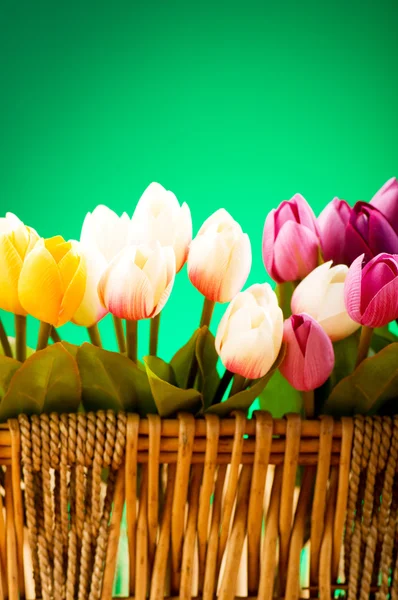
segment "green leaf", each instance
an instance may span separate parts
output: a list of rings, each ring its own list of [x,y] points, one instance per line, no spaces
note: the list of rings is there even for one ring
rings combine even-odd
[[[398,342],[398,337],[390,330],[388,325],[381,328],[374,328],[373,333],[371,340],[371,349],[376,353],[377,353],[388,345],[392,343]]]
[[[15,359],[11,358],[1,355],[0,358],[0,400],[3,398],[7,391],[11,380],[15,372],[21,367],[21,363]]]
[[[172,366],[164,361],[160,358],[156,356],[144,356],[145,365],[146,365],[161,379],[173,385],[177,385],[176,378],[174,371]]]
[[[76,359],[78,350],[79,350],[79,346],[72,344],[66,341],[61,341],[63,342],[60,342],[65,349]]]
[[[111,409],[115,410],[138,411],[149,403],[147,396],[151,397],[151,394],[146,374],[141,371],[135,363],[128,358],[116,352],[111,352],[95,346],[89,343],[84,343],[77,352],[77,359],[82,385],[83,406],[87,410]],[[143,379],[148,383],[146,388]]]
[[[177,385],[181,388],[185,389],[187,385],[190,368],[195,354],[197,338],[199,334],[200,329],[197,329],[186,344],[178,350],[171,360],[170,362],[176,377]]]
[[[223,402],[211,406],[204,412],[209,413],[214,413],[223,418],[233,411],[240,410],[246,413],[256,398],[260,396],[265,387],[271,379],[276,370],[278,369],[284,358],[286,350],[285,344],[282,344],[282,346],[278,356],[271,368],[263,377],[257,380],[247,389],[233,395]]]
[[[382,405],[388,401],[398,396],[398,343],[392,343],[375,355],[364,360],[352,374],[341,380],[333,390],[326,403],[325,410],[328,414],[336,415],[371,414],[376,414]]]
[[[8,336],[8,338],[13,355],[14,356],[16,356],[16,342],[15,337]],[[31,356],[31,355],[35,353],[35,350],[27,346],[26,349],[26,356],[27,358]],[[0,356],[4,356],[4,352],[1,343],[0,346]]]
[[[205,409],[210,406],[220,382],[220,378],[217,369],[218,355],[215,346],[215,338],[206,325],[199,330],[196,342],[196,356],[200,372],[201,384],[204,406]]]
[[[81,389],[79,375],[76,362],[59,342],[41,351],[35,353],[25,361],[22,365],[14,374],[10,382],[8,390],[0,405],[0,420],[4,421],[9,418],[14,417],[22,413],[29,414],[39,414],[43,412],[76,412],[81,396]]]
[[[168,417],[180,411],[191,412],[195,413],[201,408],[202,398],[200,392],[194,389],[182,389],[168,382],[163,380],[152,370],[151,366],[154,367],[154,363],[150,359],[154,357],[144,357],[144,361],[146,368],[151,389],[160,417]]]
[[[290,385],[290,384],[282,375],[278,368],[273,374],[265,388],[259,396],[260,406],[261,409],[270,412],[274,418],[280,418],[290,412],[301,412],[302,400],[300,392]]]

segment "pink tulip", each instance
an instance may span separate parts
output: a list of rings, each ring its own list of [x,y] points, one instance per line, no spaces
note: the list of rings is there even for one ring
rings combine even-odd
[[[319,231],[315,216],[310,206],[300,194],[296,194],[291,200],[282,202],[278,208],[271,211],[266,218],[263,234],[263,258],[266,269],[272,278],[278,283],[301,280],[318,265],[318,261],[320,242]]]
[[[345,247],[346,227],[349,221],[352,209],[347,202],[336,197],[328,204],[318,217],[318,224],[320,231],[321,243],[324,261],[332,260],[335,265],[340,264],[344,264],[345,260]]]
[[[334,353],[331,340],[320,325],[309,315],[304,313],[293,315],[284,322],[284,332],[283,339],[286,343],[286,354],[280,369],[282,374],[295,389],[302,391],[311,391],[321,386],[329,378],[334,366]]]
[[[379,209],[389,221],[398,234],[398,180],[394,177],[387,181],[371,200],[371,204]]]
[[[352,263],[345,281],[345,302],[348,314],[354,321],[372,328],[381,327],[398,318],[398,255],[392,255],[384,253],[378,255],[364,265],[364,253]]]

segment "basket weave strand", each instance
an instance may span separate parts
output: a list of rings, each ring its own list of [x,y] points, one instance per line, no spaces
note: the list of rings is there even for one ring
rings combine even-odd
[[[201,422],[183,414],[175,421],[102,411],[88,414],[23,416],[9,424],[10,432],[0,425],[0,459],[5,469],[5,520],[0,519],[0,598],[16,599],[23,591],[23,556],[27,557],[26,574],[32,564],[33,579],[27,578],[26,596],[54,600],[111,600],[125,506],[128,553],[123,563],[129,570],[124,596],[137,600],[167,598],[214,600],[239,598],[262,599],[318,597],[322,600],[332,599],[335,589],[344,590],[348,598],[398,599],[397,519],[398,515],[398,418],[385,417],[345,419],[339,424],[324,416],[320,421],[304,422],[296,415],[287,415],[284,423],[260,411],[251,422],[238,412],[231,419],[221,420],[213,414]],[[22,466],[23,497],[30,553],[23,553],[23,518],[20,474]],[[309,569],[299,575],[303,546],[308,547]]]

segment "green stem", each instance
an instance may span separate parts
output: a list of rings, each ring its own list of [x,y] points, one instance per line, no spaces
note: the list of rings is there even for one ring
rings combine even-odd
[[[54,343],[58,343],[62,341],[62,340],[58,332],[55,328],[56,327],[52,327],[50,336],[53,342]]]
[[[200,323],[200,327],[206,326],[209,327],[213,313],[215,305],[215,302],[205,298],[204,301],[201,317]]]
[[[38,351],[43,349],[47,347],[48,343],[48,341],[51,331],[52,327],[50,324],[46,323],[43,321],[41,321],[40,324],[38,339],[36,350]]]
[[[26,358],[26,323],[27,321],[26,316],[14,314],[15,323],[16,343],[16,357],[19,362],[24,362]]]
[[[8,357],[12,358],[13,356],[11,348],[6,331],[2,322],[0,318],[0,341],[3,348],[4,355]]]
[[[245,388],[246,378],[238,374],[235,374],[234,377],[232,386],[230,392],[229,397],[231,397],[236,394],[240,392]]]
[[[373,332],[373,328],[363,325],[361,331],[360,339],[358,349],[357,357],[355,367],[356,369],[361,363],[368,355],[371,340]]]
[[[228,387],[234,375],[235,374],[227,369],[226,369],[224,374],[220,381],[213,399],[212,404],[217,404],[221,402]]]
[[[123,324],[121,319],[113,315],[113,319],[116,336],[119,350],[120,353],[125,353],[126,351],[126,342],[124,333],[123,328]]]
[[[133,362],[137,363],[137,350],[138,332],[137,321],[130,320],[126,320],[126,327],[127,349],[127,355]]]
[[[314,396],[314,392],[315,391],[312,390],[308,391],[303,391],[301,392],[303,400],[305,416],[308,420],[314,417],[315,409]]]
[[[102,348],[101,336],[100,335],[99,329],[97,324],[92,325],[92,326],[87,328],[87,329],[91,343],[95,346]]]
[[[152,357],[157,355],[158,339],[159,332],[160,318],[161,313],[160,313],[151,319],[150,326],[150,336],[149,353]]]

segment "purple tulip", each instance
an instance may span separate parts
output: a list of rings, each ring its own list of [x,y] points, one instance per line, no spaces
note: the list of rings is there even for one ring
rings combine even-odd
[[[336,197],[328,204],[318,217],[318,224],[320,232],[323,256],[325,261],[333,260],[334,265],[345,263],[345,239],[346,229],[351,215],[352,209],[347,202]]]
[[[265,222],[263,236],[263,258],[266,269],[272,278],[278,283],[301,280],[318,265],[318,255],[320,246],[319,231],[315,216],[310,206],[300,194],[296,194],[288,201],[283,201],[277,209],[273,209],[268,215]]]
[[[353,262],[348,272],[345,283],[345,302],[348,314],[354,321],[372,328],[384,326],[398,318],[398,256],[385,253],[381,253],[365,264],[363,254]]]
[[[282,374],[295,389],[302,391],[310,391],[319,387],[329,378],[334,366],[334,352],[332,342],[321,326],[309,315],[304,313],[293,315],[284,322],[284,332],[283,339],[286,344],[286,354],[280,368]]]
[[[368,260],[383,252],[394,254],[398,253],[398,236],[385,216],[374,206],[365,202],[357,202],[352,210],[348,224],[346,228],[345,247],[345,261],[349,266],[359,255],[364,254]]]
[[[374,196],[371,201],[371,204],[379,209],[389,221],[393,228],[398,234],[398,180],[394,177],[386,182],[382,187]]]

